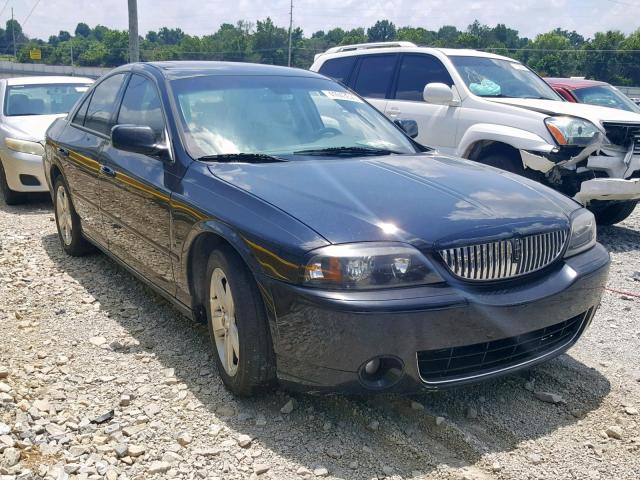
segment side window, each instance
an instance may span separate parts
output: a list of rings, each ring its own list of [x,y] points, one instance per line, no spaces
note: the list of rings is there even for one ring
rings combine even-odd
[[[84,125],[84,123],[89,103],[91,98],[91,94],[89,94],[84,100],[82,104],[76,113],[72,121],[72,123],[79,125]]]
[[[157,90],[152,81],[143,76],[134,74],[130,80],[124,95],[118,116],[117,124],[131,124],[151,127],[159,137],[163,135],[165,126],[161,105],[161,101]]]
[[[88,128],[107,135],[110,133],[110,129],[112,125],[111,118],[116,99],[126,74],[116,74],[106,79],[96,87],[91,98],[87,111],[84,126]]]
[[[406,55],[402,58],[399,72],[395,97],[396,99],[417,101],[422,101],[424,87],[429,83],[443,83],[449,86],[453,86],[453,82],[445,67],[438,59],[430,55],[421,54],[419,55]]]
[[[320,73],[333,79],[344,83],[346,82],[358,57],[352,56],[350,57],[345,57],[332,59],[327,61],[320,67],[319,72]]]
[[[361,57],[358,75],[354,84],[354,90],[362,96],[372,98],[385,98],[392,79],[397,58],[397,55],[367,55]]]

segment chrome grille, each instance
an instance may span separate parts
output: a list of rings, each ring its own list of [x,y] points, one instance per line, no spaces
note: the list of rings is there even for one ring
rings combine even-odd
[[[508,279],[536,271],[550,264],[557,259],[563,250],[568,236],[568,230],[555,230],[555,231],[486,243],[440,250],[439,253],[447,266],[454,275],[463,279],[485,281]]]

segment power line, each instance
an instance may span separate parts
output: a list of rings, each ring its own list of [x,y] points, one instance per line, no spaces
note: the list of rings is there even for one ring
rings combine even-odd
[[[35,4],[34,4],[29,13],[26,17],[24,21],[22,23],[22,28],[26,24],[33,12],[40,2],[40,0],[36,0]]]
[[[4,12],[5,10],[8,5],[10,0],[6,0],[5,4],[4,5],[0,11],[0,17]]]

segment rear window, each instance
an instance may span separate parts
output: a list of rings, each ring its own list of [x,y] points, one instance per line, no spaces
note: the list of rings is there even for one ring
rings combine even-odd
[[[79,84],[49,84],[27,85],[12,85],[8,86],[5,94],[4,111],[5,116],[47,115],[68,113],[83,94],[88,89],[89,85]]]
[[[345,57],[328,60],[320,67],[319,72],[320,73],[342,83],[346,83],[355,63],[357,57],[353,56],[354,57]]]
[[[389,89],[392,79],[397,58],[397,55],[369,55],[361,57],[358,75],[354,84],[354,90],[362,96],[372,98],[385,98]]]

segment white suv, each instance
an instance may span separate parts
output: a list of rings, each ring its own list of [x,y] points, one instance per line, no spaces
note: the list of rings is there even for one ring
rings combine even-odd
[[[342,82],[354,90],[394,120],[415,120],[418,125],[417,140],[442,152],[488,164],[538,180],[574,198],[591,209],[601,224],[617,223],[629,216],[640,198],[640,114],[603,107],[566,102],[536,74],[524,65],[510,58],[472,50],[425,48],[406,42],[362,44],[336,47],[316,56],[311,69]]]

